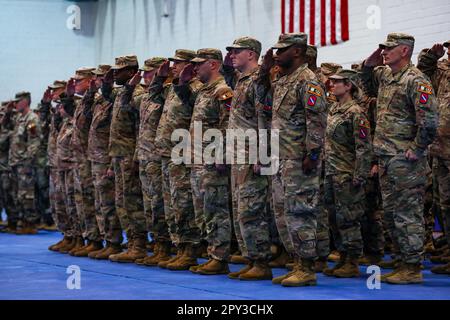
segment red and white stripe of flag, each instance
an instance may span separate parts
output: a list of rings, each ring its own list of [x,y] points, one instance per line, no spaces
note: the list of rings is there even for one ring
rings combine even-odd
[[[348,0],[281,0],[281,19],[282,33],[303,32],[307,34],[309,44],[319,46],[334,45],[349,40],[349,27],[348,4]]]

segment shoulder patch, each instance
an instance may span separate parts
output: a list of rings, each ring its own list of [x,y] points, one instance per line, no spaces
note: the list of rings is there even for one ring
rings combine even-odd
[[[328,92],[327,91],[326,96],[327,100],[330,102],[335,102],[337,101],[336,97],[332,94]]]
[[[423,93],[427,94],[429,95],[433,93],[431,85],[430,85],[426,83],[420,82],[422,83],[419,83],[417,91]]]
[[[216,96],[219,101],[225,101],[230,99],[233,97],[233,93],[231,89],[229,88],[222,88],[224,89],[220,89],[216,92]]]
[[[322,96],[322,89],[318,86],[314,86],[316,85],[309,84],[308,87],[308,93],[313,94],[320,97]]]
[[[359,123],[359,126],[363,128],[370,128],[370,124],[368,120],[366,119],[361,119]]]
[[[308,97],[308,103],[307,101],[308,106],[315,106],[317,100],[317,96],[312,94]]]

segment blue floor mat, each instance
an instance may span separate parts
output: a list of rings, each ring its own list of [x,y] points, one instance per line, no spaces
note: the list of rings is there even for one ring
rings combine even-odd
[[[368,290],[366,283],[368,276],[365,266],[361,268],[362,276],[357,279],[339,279],[318,275],[318,285],[314,287],[294,288],[286,288],[274,285],[270,281],[248,282],[228,279],[227,276],[204,276],[193,274],[188,271],[176,272],[155,267],[151,268],[130,264],[122,264],[76,257],[48,251],[47,247],[61,239],[60,233],[40,231],[38,235],[30,236],[23,236],[0,233],[0,299],[12,300],[21,299],[39,300],[44,299],[101,299],[166,299],[189,300],[224,299],[228,300],[267,299],[299,300],[308,299],[356,299],[360,300],[397,299],[422,299],[433,300],[450,299],[450,276],[432,274],[429,270],[432,264],[426,263],[424,274],[425,283],[421,285],[396,286],[382,283],[380,290]],[[81,271],[81,289],[68,290],[66,285],[69,275],[65,272],[70,265],[77,265]],[[283,269],[274,269],[274,276],[282,275],[287,271]],[[230,265],[231,271],[236,271],[243,267],[242,265]]]

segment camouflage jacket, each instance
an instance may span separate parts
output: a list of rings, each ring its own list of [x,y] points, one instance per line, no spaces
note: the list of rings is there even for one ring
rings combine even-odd
[[[410,63],[393,75],[391,69],[385,66],[374,68],[364,66],[361,75],[367,92],[373,96],[377,96],[377,121],[374,139],[374,152],[378,155],[396,155],[403,154],[410,149],[421,157],[435,137],[437,124],[437,107],[433,89],[430,83],[422,72]]]
[[[87,155],[89,160],[100,163],[109,164],[111,161],[109,154],[110,129],[112,116],[113,102],[107,98],[102,94],[97,93],[94,97],[94,99],[86,102],[92,102],[91,113],[92,111],[92,119],[88,135],[88,144]]]
[[[54,112],[51,116],[51,120],[48,138],[47,148],[48,160],[48,166],[55,168],[56,168],[58,164],[57,157],[57,138],[62,124],[62,120],[59,114],[55,113]]]
[[[50,131],[51,121],[51,115],[50,113],[51,103],[46,103],[41,101],[39,108],[39,116],[41,127],[41,140],[36,162],[38,166],[43,167],[48,166],[48,143]]]
[[[223,138],[223,163],[225,163],[226,149],[226,130],[228,126],[229,115],[231,106],[231,99],[233,95],[231,88],[226,83],[223,76],[219,76],[216,80],[208,84],[204,84],[197,93],[193,92],[189,85],[181,85],[175,87],[176,92],[183,104],[192,104],[194,100],[193,112],[190,124],[190,129],[191,141],[193,145],[192,151],[195,152],[194,157],[199,156],[199,152],[203,153],[205,147],[206,147],[212,142],[202,138],[201,146],[197,145],[194,134],[195,123],[202,125],[202,132],[196,132],[197,136],[203,137],[204,133],[209,129],[215,129],[220,130]],[[210,155],[216,157],[215,152]]]
[[[26,115],[18,114],[15,120],[14,130],[11,135],[11,139],[9,153],[9,166],[22,165],[36,165],[36,158],[39,150],[41,139],[41,128],[39,118],[31,109]]]
[[[95,94],[95,93],[87,91],[80,100],[76,95],[75,99],[75,103],[76,107],[74,113],[73,121],[74,125],[72,139],[71,144],[72,144],[74,159],[79,163],[81,163],[87,159],[88,141],[89,132],[92,119],[92,106]]]
[[[325,157],[326,175],[348,173],[355,178],[366,179],[369,175],[372,159],[372,144],[370,134],[370,124],[362,108],[353,100],[343,104],[336,103],[331,107],[327,119],[327,125],[325,139]]]
[[[114,100],[110,130],[109,151],[109,155],[112,157],[120,157],[124,156],[131,157],[135,157],[136,145],[136,140],[139,130],[139,108],[143,95],[145,92],[141,84],[134,87],[125,84],[123,87],[119,89]]]
[[[177,141],[173,142],[171,138],[173,131],[177,129],[183,129],[188,130],[190,126],[190,123],[193,111],[193,104],[183,104],[183,103],[175,92],[174,84],[164,86],[163,78],[157,77],[152,85],[152,91],[155,95],[159,95],[159,99],[164,103],[162,114],[157,127],[155,139],[155,145],[160,155],[166,157],[170,157],[172,149],[177,143]],[[202,86],[201,81],[194,79],[189,82],[190,89],[195,95]]]
[[[0,126],[0,171],[7,171],[9,170],[8,161],[8,155],[9,151],[10,141],[11,130],[1,125]]]
[[[450,160],[450,60],[444,60],[438,61],[438,57],[428,50],[423,50],[419,57],[418,68],[423,72],[430,77],[433,86],[435,90],[438,102],[439,123],[438,125],[436,138],[430,147],[431,156],[437,156],[445,159]]]
[[[57,156],[57,164],[58,170],[66,170],[75,168],[76,163],[73,155],[73,151],[71,145],[72,137],[74,130],[73,118],[64,118],[61,127],[59,131],[57,139],[57,150],[56,148]]]
[[[307,68],[307,64],[303,64],[291,74],[280,77],[271,83],[262,79],[258,80],[258,84],[266,87],[258,90],[263,103],[272,104],[272,129],[279,129],[279,155],[280,159],[301,159],[310,153],[319,154],[323,148],[326,123],[326,114],[327,104],[325,94],[321,85],[312,71]]]

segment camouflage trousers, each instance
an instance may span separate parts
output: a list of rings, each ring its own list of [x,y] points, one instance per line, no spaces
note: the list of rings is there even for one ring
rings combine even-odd
[[[238,177],[237,166],[231,166],[231,183],[230,188],[231,186],[232,206],[232,223],[236,239],[239,249],[241,253],[247,252],[240,227],[238,215],[238,208],[239,190],[236,179]]]
[[[393,241],[397,244],[400,251],[401,260],[406,263],[416,264],[422,261],[422,257],[424,230],[424,221],[423,217],[424,195],[426,179],[426,158],[421,158],[416,161],[407,161],[403,154],[396,156],[380,156],[379,163],[380,184],[382,196],[384,213],[384,217]]]
[[[52,218],[51,214],[49,194],[49,167],[45,166],[38,166],[34,168],[35,172],[36,181],[35,196],[36,209],[41,218],[43,223],[47,223],[51,222]]]
[[[54,167],[49,167],[49,189],[50,207],[52,215],[53,220],[55,223],[58,230],[62,232],[65,232],[67,224],[67,217],[65,213],[64,195],[61,191],[58,185],[58,169]]]
[[[11,171],[0,171],[0,213],[2,208],[4,209],[7,215],[8,222],[15,224],[17,223],[19,218],[17,210],[14,201],[14,195],[12,187]]]
[[[440,226],[444,229],[445,224],[445,220],[443,216],[441,205],[439,185],[438,178],[438,171],[439,164],[438,157],[433,157],[432,162],[432,207],[431,210],[430,209],[433,221],[434,224],[434,219],[438,219],[437,220]]]
[[[294,246],[292,242],[286,220],[284,208],[284,191],[282,183],[281,174],[276,174],[272,176],[271,183],[272,204],[272,208],[274,215],[275,224],[278,232],[279,238],[284,247],[289,254],[292,255],[294,254]]]
[[[330,231],[328,212],[325,207],[324,201],[325,195],[325,169],[324,162],[322,162],[320,181],[319,196],[319,206],[317,220],[317,238],[316,249],[318,257],[324,258],[329,256],[330,251]]]
[[[195,165],[191,167],[191,172],[190,177],[191,187],[196,224],[200,231],[200,236],[201,240],[206,240],[206,224],[204,218],[204,191],[201,187],[201,179],[203,168],[203,166]]]
[[[385,244],[383,224],[383,215],[380,190],[378,178],[368,178],[364,187],[365,196],[364,207],[364,213],[361,219],[361,229],[363,240],[363,250],[365,254],[382,255],[384,254],[384,248]]]
[[[232,165],[232,173],[236,175],[233,179],[236,184],[235,189],[235,193],[237,197],[237,219],[239,226],[240,235],[244,243],[242,255],[253,261],[258,260],[269,260],[271,256],[270,246],[271,246],[270,238],[269,221],[267,214],[267,204],[268,182],[267,176],[262,176],[254,174],[252,165]]]
[[[162,180],[163,180],[161,164],[161,160],[140,160],[140,176],[144,198],[144,209],[148,230],[152,232],[153,236],[156,241],[170,241],[171,234],[169,234],[169,227],[166,221],[166,216],[165,205],[163,195]]]
[[[167,170],[169,179],[169,183],[170,207],[169,212],[175,218],[177,239],[180,243],[188,243],[196,245],[200,244],[200,231],[196,223],[190,179],[191,174],[191,170],[183,164],[176,164],[167,158],[163,158],[163,171],[164,181],[167,174],[165,171]]]
[[[206,226],[206,239],[208,243],[208,255],[216,260],[227,261],[230,255],[231,233],[231,218],[229,204],[229,173],[222,174],[217,171],[214,165],[204,165],[201,175],[201,188],[204,194],[203,220]]]
[[[56,203],[57,219],[62,232],[69,237],[81,237],[82,235],[81,221],[79,219],[77,212],[75,201],[74,173],[74,169],[67,169],[58,171],[57,189],[60,194],[57,194],[58,200],[62,197],[64,205],[62,207],[60,202],[58,201]]]
[[[360,220],[364,212],[364,190],[363,186],[354,186],[352,182],[352,176],[347,174],[326,175],[324,189],[324,203],[327,209],[330,219],[330,226],[333,231],[333,235],[336,247],[339,252],[344,252],[353,257],[357,257],[361,256],[363,247]]]
[[[443,159],[441,158],[437,158],[437,169],[436,173],[438,185],[441,211],[443,215],[444,221],[443,227],[446,235],[448,244],[450,245],[450,160]]]
[[[92,173],[94,186],[95,190],[96,206],[98,208],[96,211],[96,218],[101,236],[104,240],[113,244],[120,244],[123,240],[122,230],[115,206],[114,182],[114,178],[106,176],[109,168],[109,164],[96,162],[92,162]]]
[[[74,170],[75,196],[75,202],[80,221],[82,221],[82,228],[83,238],[92,241],[101,241],[101,237],[97,223],[95,205],[95,192],[91,164],[90,160],[83,159]]]
[[[280,160],[280,168],[277,174],[280,178],[284,199],[284,211],[282,216],[277,218],[285,220],[285,224],[294,249],[293,253],[295,258],[310,259],[315,259],[317,256],[316,250],[317,236],[317,217],[319,213],[319,200],[320,166],[308,175],[302,172],[302,160],[294,160]],[[274,187],[274,198],[276,192]]]
[[[122,228],[127,232],[127,237],[147,237],[146,219],[145,218],[143,204],[143,199],[139,175],[139,165],[134,161],[132,157],[114,157],[113,162],[115,177],[115,200],[117,211]]]
[[[36,179],[34,173],[33,167],[29,166],[19,165],[12,167],[12,188],[14,196],[15,201],[15,205],[17,209],[22,215],[21,220],[32,224],[36,224],[40,222],[40,217],[36,210],[35,203],[35,183]]]

